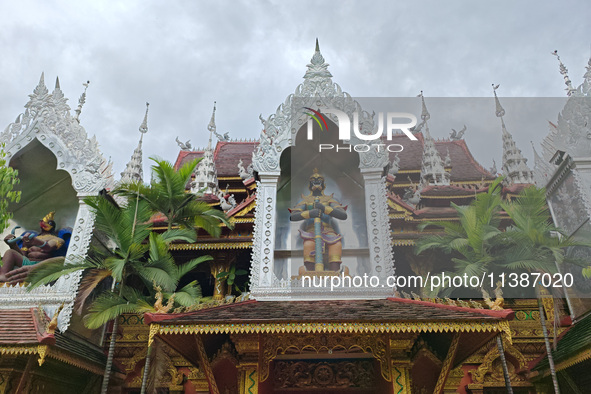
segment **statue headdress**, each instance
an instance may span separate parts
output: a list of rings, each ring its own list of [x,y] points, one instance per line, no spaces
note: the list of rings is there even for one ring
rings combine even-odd
[[[313,174],[310,176],[310,180],[316,179],[320,179],[324,180],[324,177],[319,173],[317,168],[314,168],[313,170]]]
[[[50,224],[50,221],[54,221],[54,217],[55,211],[53,211],[49,213],[43,218],[43,222]]]

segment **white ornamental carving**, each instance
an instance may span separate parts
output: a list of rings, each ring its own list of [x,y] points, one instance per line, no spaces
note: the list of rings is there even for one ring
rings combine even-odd
[[[80,202],[73,234],[66,258],[66,263],[72,263],[86,256],[92,235],[94,220],[93,214],[81,200],[85,196],[98,194],[101,189],[113,187],[112,165],[101,154],[95,137],[89,138],[78,120],[85,97],[85,92],[81,97],[75,117],[70,114],[70,108],[57,80],[53,92],[49,93],[42,74],[39,83],[32,93],[23,113],[0,134],[0,141],[6,144],[7,158],[15,156],[21,149],[36,139],[53,153],[57,160],[57,168],[68,172],[72,179],[72,186],[77,193]],[[81,276],[79,272],[63,277],[51,286],[42,286],[31,291],[19,286],[11,287],[0,287],[0,309],[16,309],[43,306],[50,316],[63,303],[64,307],[58,318],[58,328],[64,332],[68,327],[74,301]]]

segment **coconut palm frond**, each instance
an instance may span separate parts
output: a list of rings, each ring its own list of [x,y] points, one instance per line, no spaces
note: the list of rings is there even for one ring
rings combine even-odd
[[[185,228],[181,228],[179,229],[174,229],[168,230],[160,234],[161,237],[164,242],[169,243],[176,241],[181,241],[189,243],[194,243],[196,240],[196,236],[195,231]]]
[[[81,313],[88,298],[91,294],[102,281],[108,278],[112,277],[112,271],[108,269],[100,269],[94,268],[87,271],[83,277],[80,284],[77,296],[76,297],[74,306],[74,310],[79,314]]]
[[[65,264],[65,257],[57,257],[46,260],[38,264],[32,269],[27,277],[27,281],[29,284],[26,291],[30,291],[35,288],[44,285],[46,285],[57,280],[62,276],[71,274],[75,272],[81,271],[91,266],[91,263],[69,264]]]
[[[184,264],[180,265],[177,266],[177,278],[180,279],[185,275],[191,271],[198,265],[204,262],[213,260],[213,257],[209,256],[201,256],[199,257],[194,259]]]
[[[202,297],[202,291],[200,286],[197,281],[193,281],[174,293],[175,295],[175,302],[183,306],[191,306],[197,303]]]
[[[96,329],[113,320],[125,313],[134,313],[137,309],[137,304],[130,302],[121,296],[108,292],[102,294],[92,302],[89,308],[89,312],[83,319],[86,326],[91,329]]]

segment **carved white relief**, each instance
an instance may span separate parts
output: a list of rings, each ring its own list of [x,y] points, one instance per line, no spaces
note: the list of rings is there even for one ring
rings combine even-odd
[[[253,152],[253,168],[259,175],[261,181],[257,183],[257,195],[251,271],[252,297],[259,300],[288,299],[321,299],[382,298],[393,294],[393,289],[364,287],[359,289],[344,288],[335,290],[303,287],[300,281],[292,279],[278,279],[273,271],[276,217],[277,180],[280,173],[280,154],[287,148],[295,145],[296,134],[305,124],[309,117],[305,108],[334,109],[344,112],[352,119],[355,112],[359,115],[359,132],[366,134],[375,134],[377,127],[374,121],[374,115],[363,110],[358,102],[341,90],[340,86],[332,81],[324,59],[317,48],[302,82],[278,108],[276,112],[265,120],[261,117],[264,128],[261,134],[259,147]],[[383,278],[394,273],[391,238],[388,215],[386,187],[386,180],[382,175],[385,167],[389,165],[388,153],[374,144],[367,152],[359,152],[359,167],[364,175],[367,210],[367,224],[371,265],[371,274]],[[353,134],[351,139],[343,142],[353,145],[365,143]],[[327,113],[327,117],[337,125],[338,121],[334,115]]]
[[[77,193],[79,200],[89,195],[96,195],[101,189],[113,187],[112,164],[105,159],[100,152],[95,137],[89,138],[76,117],[72,117],[66,100],[57,81],[54,91],[50,94],[44,83],[43,74],[40,81],[30,96],[29,102],[25,106],[25,112],[17,117],[14,123],[9,124],[0,136],[0,141],[6,144],[7,157],[11,158],[35,139],[52,152],[57,160],[57,168],[68,172],[72,179],[72,186]],[[65,331],[69,324],[74,300],[81,276],[80,272],[63,277],[51,286],[44,286],[28,291],[23,287],[0,287],[0,308],[15,309],[43,306],[48,313],[55,311],[63,303],[64,307],[58,319],[58,326],[61,331]],[[92,235],[94,218],[87,206],[80,202],[71,240],[66,257],[66,263],[71,263],[86,256]]]

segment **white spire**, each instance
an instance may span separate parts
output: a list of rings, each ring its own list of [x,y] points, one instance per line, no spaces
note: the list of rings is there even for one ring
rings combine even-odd
[[[567,96],[571,96],[576,90],[572,85],[572,83],[568,75],[568,71],[567,69],[560,59],[560,57],[556,49],[552,54],[552,55],[556,56],[558,61],[559,61],[559,68],[560,72],[563,76],[565,83],[567,87],[565,90],[567,91]]]
[[[523,157],[521,151],[517,148],[512,136],[507,130],[503,118],[505,111],[501,105],[497,95],[496,91],[500,85],[493,85],[493,91],[495,99],[496,108],[495,115],[501,119],[502,131],[503,151],[502,172],[505,177],[505,182],[509,184],[532,184],[534,181],[532,172],[527,165],[527,159]]]
[[[316,39],[316,46],[314,55],[311,59],[310,64],[307,65],[308,69],[303,77],[306,79],[320,79],[331,78],[332,74],[328,70],[329,64],[325,63],[325,59],[321,53],[319,47],[318,39]]]
[[[219,191],[218,186],[217,173],[213,156],[212,141],[213,134],[216,132],[215,116],[216,106],[216,102],[214,102],[213,112],[209,123],[207,127],[209,131],[209,139],[207,147],[204,151],[204,154],[194,173],[195,177],[191,189],[191,193],[200,193],[217,195]]]
[[[51,95],[51,99],[54,106],[56,110],[64,114],[70,111],[70,107],[67,104],[68,99],[64,95],[61,89],[59,81],[59,77],[56,77],[55,87]]]
[[[79,99],[79,104],[77,109],[75,110],[76,114],[74,118],[75,119],[79,122],[79,117],[81,113],[83,105],[85,104],[86,94],[87,89],[90,83],[89,79],[86,83],[83,83],[84,88],[85,87],[83,92]]]
[[[586,96],[588,96],[591,91],[591,57],[590,57],[587,64],[583,82],[581,86],[582,90],[582,93]]]
[[[450,185],[450,174],[445,171],[445,164],[435,146],[435,144],[430,134],[429,127],[427,122],[430,118],[430,115],[427,109],[422,90],[420,95],[422,102],[422,111],[421,115],[422,123],[425,127],[422,163],[421,172],[421,184],[426,185],[430,184],[437,185]]]
[[[121,174],[120,183],[143,182],[143,153],[142,148],[143,136],[148,130],[147,119],[149,108],[149,103],[146,102],[146,110],[144,118],[139,128],[140,134],[140,138],[138,145],[134,151],[130,161],[128,163],[125,170]]]

